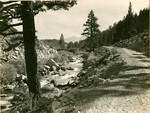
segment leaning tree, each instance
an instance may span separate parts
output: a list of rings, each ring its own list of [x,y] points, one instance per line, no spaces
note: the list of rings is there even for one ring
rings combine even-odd
[[[39,12],[43,12],[50,9],[55,11],[61,9],[68,10],[68,9],[76,4],[76,1],[74,0],[61,1],[61,0],[53,0],[49,1],[34,1],[36,2],[30,1],[14,1],[0,2],[0,35],[4,36],[4,38],[11,35],[22,34],[23,36],[23,40],[25,52],[25,59],[27,78],[27,83],[29,90],[32,107],[34,106],[36,101],[39,99],[40,95],[40,84],[37,73],[37,56],[35,46],[36,35],[35,34],[35,27],[34,16],[38,14]],[[19,26],[22,25],[23,27],[23,31],[21,32],[16,31],[14,32],[7,32],[7,30],[13,27]],[[13,19],[18,19],[22,22],[20,22],[16,24],[12,24],[12,20],[15,20]]]

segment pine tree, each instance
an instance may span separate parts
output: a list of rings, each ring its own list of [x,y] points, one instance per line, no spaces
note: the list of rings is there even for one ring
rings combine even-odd
[[[65,43],[63,34],[61,34],[59,42],[61,49],[64,49],[65,47]]]
[[[124,28],[123,37],[121,38],[126,39],[127,39],[131,37],[133,34],[132,32],[133,30],[134,29],[132,24],[133,18],[134,14],[133,16],[132,5],[130,1],[129,6],[128,13],[125,18],[124,23]]]
[[[99,24],[97,22],[98,18],[96,16],[95,18],[94,12],[92,9],[88,15],[88,18],[85,24],[82,25],[86,27],[85,28],[83,31],[82,35],[86,36],[87,37],[86,42],[87,46],[89,47],[90,51],[93,51],[96,47],[98,41],[95,39],[98,35],[100,32],[99,28]]]
[[[67,45],[68,50],[69,49],[74,47],[74,43],[72,41],[68,43],[70,44]]]
[[[32,107],[35,105],[36,99],[37,101],[39,96],[40,98],[40,83],[38,79],[37,70],[37,56],[35,46],[35,42],[36,38],[35,33],[35,29],[34,16],[40,12],[46,11],[46,10],[50,9],[55,11],[60,9],[64,9],[67,10],[75,4],[76,4],[76,1],[74,0],[62,1],[52,0],[54,1],[34,1],[36,2],[30,1],[12,1],[0,2],[0,35],[3,35],[4,37],[19,34],[23,34],[25,50],[25,60],[26,66],[27,80],[27,84],[29,88],[29,93],[31,94],[30,96]],[[22,25],[23,25],[23,32],[13,32],[9,33],[5,32],[7,30],[11,28],[12,27],[18,26]],[[15,24],[11,24],[11,23],[13,19],[19,19],[23,21],[20,23]]]
[[[128,15],[132,16],[133,15],[132,6],[131,1],[129,4]]]

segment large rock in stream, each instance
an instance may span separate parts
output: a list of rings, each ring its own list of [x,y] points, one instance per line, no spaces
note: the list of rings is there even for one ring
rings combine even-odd
[[[57,71],[58,70],[60,69],[60,67],[58,63],[57,63],[52,59],[48,60],[47,65],[46,66],[45,64],[46,68],[54,68],[53,69],[54,71],[55,69],[54,70],[55,67]],[[49,66],[50,67],[48,67],[48,66]]]

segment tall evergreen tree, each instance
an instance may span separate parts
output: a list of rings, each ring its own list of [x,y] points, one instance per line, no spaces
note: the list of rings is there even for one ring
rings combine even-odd
[[[130,1],[129,6],[128,13],[125,18],[124,23],[124,28],[123,37],[121,38],[126,39],[127,39],[131,37],[133,34],[133,29],[134,29],[132,24],[133,18],[134,14],[133,16],[132,5]]]
[[[87,37],[86,42],[87,46],[89,47],[90,51],[93,51],[96,47],[98,40],[97,42],[96,38],[100,32],[99,28],[99,24],[97,22],[98,18],[96,16],[95,18],[94,12],[92,9],[88,15],[88,18],[85,24],[82,25],[86,27],[85,28],[83,31],[82,35],[86,36]]]
[[[65,43],[63,34],[61,34],[59,42],[61,49],[64,49],[65,47]]]
[[[132,15],[131,16],[133,15],[132,6],[131,1],[129,4],[128,15]]]
[[[63,9],[67,10],[75,4],[76,4],[76,1],[74,0],[62,1],[52,0],[54,1],[35,1],[37,2],[29,1],[21,1],[21,4],[20,1],[12,1],[0,2],[0,35],[3,35],[4,37],[17,34],[23,34],[25,50],[25,58],[27,77],[28,81],[27,82],[29,89],[31,100],[32,106],[34,106],[34,104],[38,99],[40,96],[40,84],[38,79],[37,70],[37,56],[35,48],[35,41],[36,37],[35,34],[35,30],[34,15],[38,14],[41,10],[41,12],[45,11],[49,9],[56,10]],[[19,25],[23,25],[23,32],[12,32],[10,33],[4,32],[8,29],[12,27],[19,26]],[[13,19],[21,19],[22,21],[22,23],[12,24],[11,23]]]

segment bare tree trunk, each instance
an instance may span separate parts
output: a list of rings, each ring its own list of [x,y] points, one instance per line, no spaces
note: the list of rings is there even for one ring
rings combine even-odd
[[[23,1],[21,2],[22,6],[22,12],[23,28],[24,41],[25,53],[25,58],[26,68],[28,83],[29,90],[31,101],[31,105],[32,105],[31,107],[33,108],[36,102],[40,96],[40,84],[37,73],[37,56],[35,48],[35,38],[36,40],[35,33],[35,28],[34,19],[33,6],[33,2],[31,1]]]

